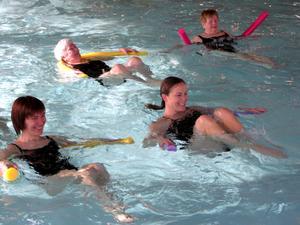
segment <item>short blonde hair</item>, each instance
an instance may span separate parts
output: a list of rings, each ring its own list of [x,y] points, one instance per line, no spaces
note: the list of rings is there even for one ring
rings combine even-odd
[[[219,18],[218,13],[215,9],[206,9],[208,10],[203,10],[200,17],[200,21],[205,23],[208,17],[209,18],[214,16],[218,16],[216,17]]]
[[[60,60],[64,57],[64,53],[67,47],[68,46],[74,42],[70,39],[66,38],[62,39],[57,43],[57,44],[54,49],[54,54],[55,58],[59,61]]]

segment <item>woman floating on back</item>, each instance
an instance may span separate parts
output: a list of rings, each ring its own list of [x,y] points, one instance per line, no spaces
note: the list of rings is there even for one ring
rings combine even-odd
[[[142,60],[138,57],[134,56],[129,59],[126,64],[116,64],[111,67],[101,60],[97,59],[87,59],[82,57],[78,48],[71,39],[61,39],[57,44],[54,51],[55,58],[59,61],[61,60],[64,66],[65,66],[70,70],[66,71],[59,71],[62,73],[71,71],[73,76],[83,74],[88,77],[94,78],[100,82],[100,83],[105,85],[104,79],[109,83],[108,79],[113,78],[119,78],[123,80],[127,79],[131,79],[151,85],[160,85],[161,80],[157,80],[151,77],[153,74],[149,67],[150,66],[145,65]],[[130,48],[122,48],[119,50],[125,54],[135,53],[139,53],[135,50]],[[142,78],[132,74],[136,72],[141,73]]]

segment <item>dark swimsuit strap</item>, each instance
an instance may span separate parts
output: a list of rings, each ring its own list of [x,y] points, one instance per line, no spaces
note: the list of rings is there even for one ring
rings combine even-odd
[[[24,151],[20,146],[15,143],[11,143],[11,145],[13,145],[21,152],[19,153],[24,153]],[[46,135],[45,137],[47,137],[45,138],[50,140],[48,144],[53,141],[53,142],[57,143],[54,141],[55,140],[50,137]]]
[[[23,153],[23,149],[21,147],[14,143],[12,143],[10,144],[14,146],[21,152],[19,153]]]

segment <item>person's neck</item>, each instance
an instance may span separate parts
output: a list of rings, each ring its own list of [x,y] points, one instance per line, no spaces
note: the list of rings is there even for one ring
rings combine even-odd
[[[164,113],[164,117],[176,120],[177,119],[183,116],[184,115],[187,108],[186,107],[185,111],[181,112],[177,112],[173,110],[168,110],[166,109]]]
[[[22,133],[18,139],[19,142],[27,143],[30,142],[35,142],[41,140],[41,136],[37,135],[32,135],[25,133],[23,133],[23,135]]]
[[[204,36],[210,37],[213,36],[216,36],[220,34],[222,32],[219,30],[215,32],[211,31],[204,31],[203,35],[204,33]]]
[[[71,65],[76,65],[84,63],[88,62],[87,61],[86,59],[82,59],[81,57],[80,61],[75,60],[77,61],[67,60],[63,60],[66,64]]]

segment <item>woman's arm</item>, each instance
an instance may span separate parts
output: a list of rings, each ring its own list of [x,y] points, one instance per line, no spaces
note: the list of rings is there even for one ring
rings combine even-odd
[[[11,145],[8,145],[6,149],[4,149],[0,150],[0,161],[8,160],[11,157],[15,155],[16,155],[20,154],[19,150],[13,145],[9,144]]]
[[[202,43],[202,39],[198,36],[194,36],[191,41],[193,45],[194,44],[201,44]]]
[[[169,119],[161,118],[157,121],[152,123],[149,128],[149,134],[143,141],[143,146],[144,148],[154,146],[158,143],[160,147],[163,147],[165,145],[174,145],[173,141],[172,141],[166,137],[166,133],[169,126],[170,126],[171,122]]]
[[[67,138],[62,136],[50,136],[50,138],[52,138],[60,147],[65,148],[73,144],[74,144],[78,143],[75,141],[71,141]]]

